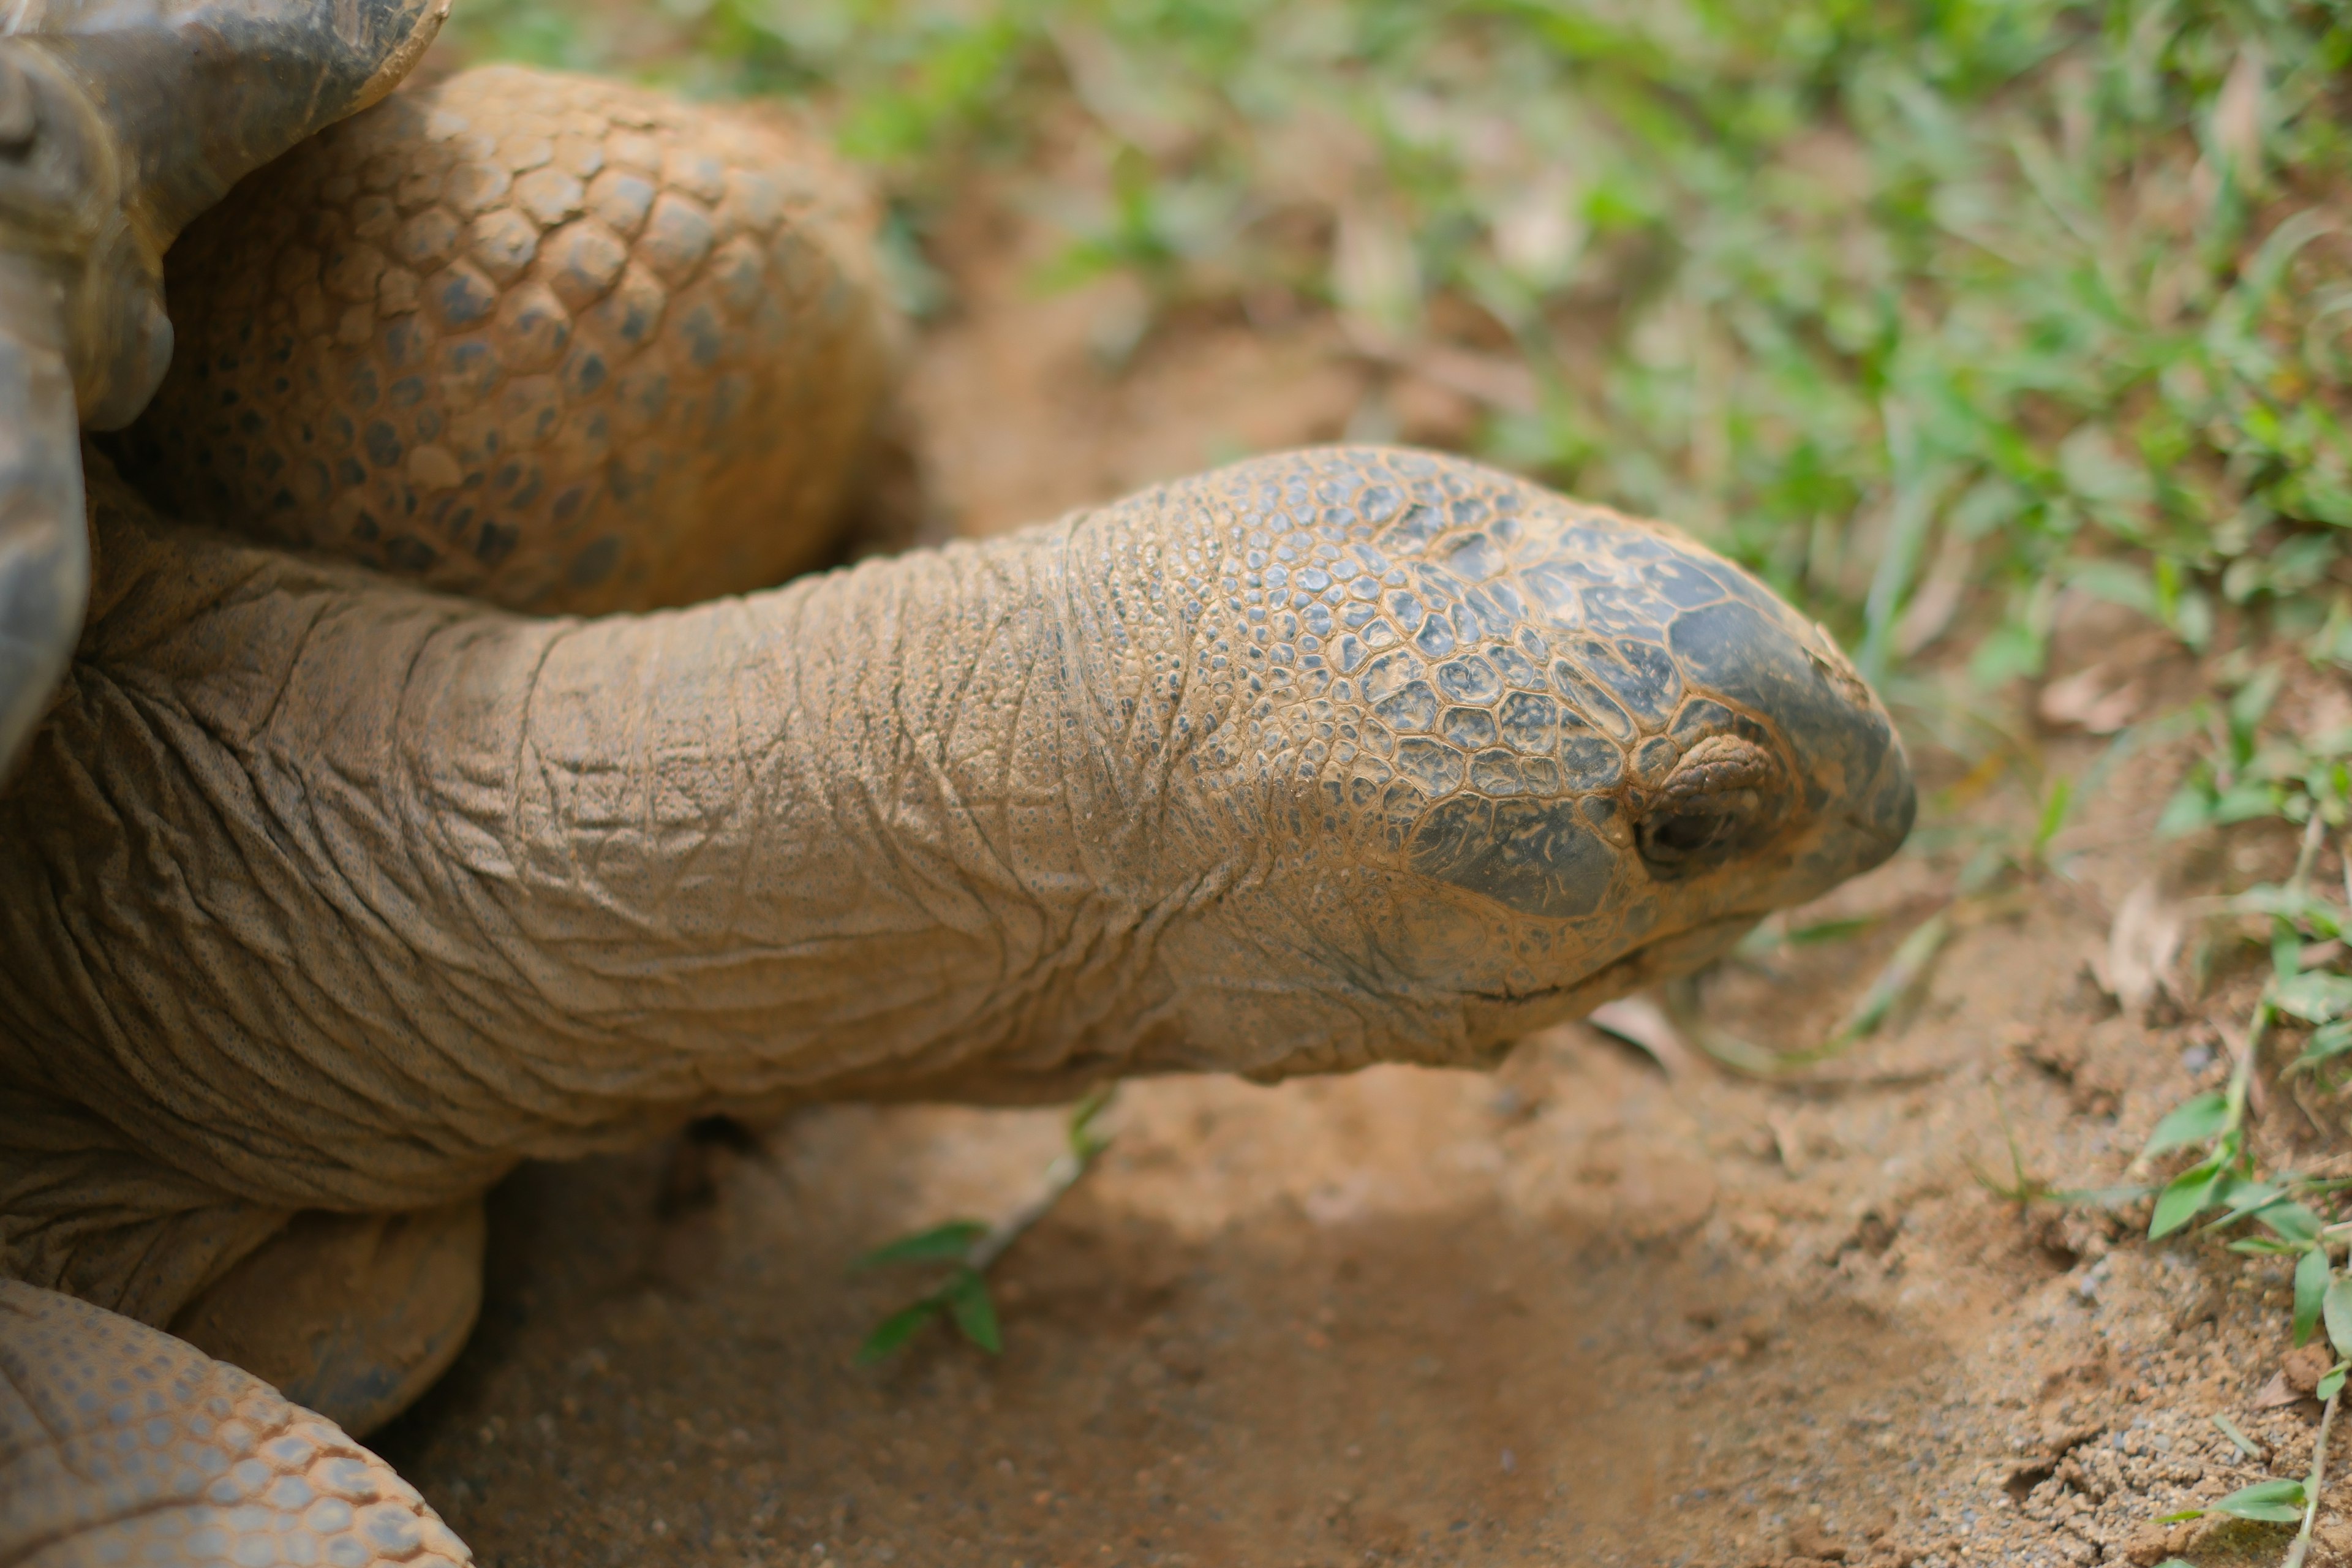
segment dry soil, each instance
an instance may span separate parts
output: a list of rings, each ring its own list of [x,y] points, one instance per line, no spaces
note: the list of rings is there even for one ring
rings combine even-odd
[[[2013,1168],[2058,1185],[2116,1183],[2158,1115],[2223,1079],[2254,981],[2230,955],[2193,996],[2122,1007],[2102,986],[2115,914],[2144,882],[2179,896],[2277,875],[2294,846],[2255,827],[2221,845],[2159,845],[2151,825],[2188,753],[2155,747],[2112,772],[2059,841],[2069,869],[1964,922],[1913,1002],[1874,1037],[1783,1083],[1740,1077],[1685,1048],[1657,1058],[1579,1025],[1527,1041],[1495,1077],[1391,1069],[1265,1089],[1221,1080],[1133,1084],[1111,1111],[1112,1152],[1000,1268],[1005,1351],[993,1359],[930,1331],[888,1365],[853,1364],[862,1334],[922,1284],[920,1274],[850,1271],[858,1252],[913,1227],[1019,1204],[1060,1143],[1057,1113],[826,1108],[757,1129],[714,1123],[643,1155],[522,1171],[496,1195],[486,1315],[458,1367],[378,1444],[490,1564],[1299,1564],[1448,1563],[1899,1564],[2276,1562],[2284,1528],[2152,1521],[2308,1459],[2318,1407],[2273,1383],[2286,1348],[2285,1271],[2195,1239],[2137,1240],[2145,1215],[2017,1205],[1987,1189]],[[905,408],[914,482],[899,497],[933,528],[992,532],[1249,450],[1358,433],[1458,442],[1476,413],[1457,375],[1372,363],[1314,314],[1180,312],[1130,344],[1139,301],[1118,281],[1052,295],[1032,286],[1045,241],[1017,205],[978,192],[940,242],[955,305],[919,336]],[[1786,1048],[1822,1039],[1987,836],[2022,843],[2031,805],[1927,747],[1920,755],[1946,833],[1799,917],[1876,916],[1851,940],[1782,951],[1710,980],[1701,997],[1715,1025]],[[2061,674],[2104,660],[2143,710],[2194,682],[2145,630],[2063,605]],[[2345,1146],[2341,1110],[2266,1085],[2262,1136],[2272,1153],[2323,1168]],[[2032,740],[2061,772],[2085,769],[2103,743],[2048,726]],[[2352,1563],[2352,1525],[2328,1511],[2313,1562]],[[2307,686],[2286,710],[2343,717],[2342,693]]]

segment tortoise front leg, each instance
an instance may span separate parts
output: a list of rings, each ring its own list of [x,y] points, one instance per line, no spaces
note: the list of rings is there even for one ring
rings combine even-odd
[[[57,1568],[109,1563],[319,1563],[336,1568],[454,1568],[472,1556],[411,1486],[331,1422],[290,1402],[261,1381],[158,1331],[61,1294],[0,1279],[0,1563]]]

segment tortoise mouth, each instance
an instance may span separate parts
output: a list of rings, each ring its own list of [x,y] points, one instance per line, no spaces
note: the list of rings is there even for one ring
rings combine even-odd
[[[1569,982],[1516,994],[1478,993],[1474,999],[1486,1006],[1491,1029],[1480,1030],[1506,1040],[1584,1016],[1606,1002],[1696,970],[1725,953],[1762,917],[1761,913],[1740,912],[1723,916],[1671,932],[1627,951],[1597,970]]]

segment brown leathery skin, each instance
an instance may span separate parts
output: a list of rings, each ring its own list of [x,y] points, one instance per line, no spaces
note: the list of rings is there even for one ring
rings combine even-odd
[[[706,1108],[856,1095],[1047,1099],[1111,1073],[1213,1068],[1272,1077],[1390,1060],[1476,1063],[1518,1034],[1707,958],[1756,919],[1885,858],[1909,826],[1910,779],[1885,716],[1822,635],[1732,566],[1681,539],[1455,458],[1361,447],[1282,454],[1169,485],[1008,538],[898,557],[688,610],[592,620],[528,618],[159,522],[114,487],[99,510],[100,587],[67,693],[1,808],[0,1084],[86,1108],[131,1147],[254,1205],[390,1211],[469,1198],[522,1157],[566,1155],[643,1139]],[[49,1284],[63,1255],[41,1226],[12,1235],[5,1271]]]
[[[0,1563],[29,1568],[94,1568],[100,1564],[304,1564],[337,1568],[457,1568],[471,1554],[415,1491],[385,1464],[325,1419],[288,1401],[264,1383],[166,1334],[64,1295],[0,1278]]]
[[[893,335],[870,259],[875,209],[857,181],[809,138],[741,113],[694,107],[619,83],[498,65],[395,94],[257,172],[189,230],[169,258],[170,307],[181,346],[157,399],[119,447],[140,482],[180,510],[514,608],[590,612],[684,603],[782,581],[824,552],[883,394]]]

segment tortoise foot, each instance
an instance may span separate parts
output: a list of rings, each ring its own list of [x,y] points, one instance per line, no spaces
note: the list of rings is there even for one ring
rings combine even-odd
[[[476,1198],[442,1207],[386,1215],[304,1212],[182,1310],[170,1326],[174,1336],[276,1386],[288,1400],[328,1417],[352,1435],[366,1435],[403,1411],[447,1368],[466,1342],[479,1311],[485,1230],[482,1201]]]

